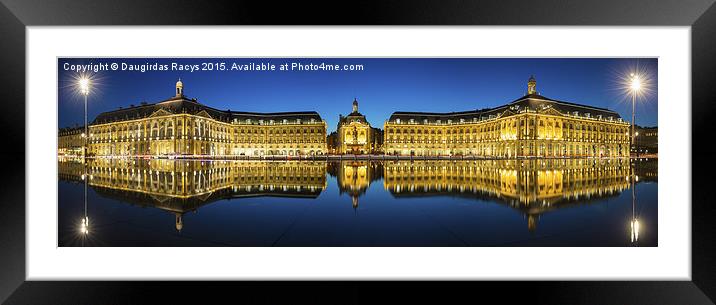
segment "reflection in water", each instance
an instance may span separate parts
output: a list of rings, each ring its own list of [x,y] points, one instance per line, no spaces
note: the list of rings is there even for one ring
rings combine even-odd
[[[363,160],[361,161],[356,160],[354,161],[332,162],[327,164],[327,172],[332,176],[337,178],[338,186],[340,194],[347,193],[351,198],[353,209],[357,210],[359,203],[358,198],[366,192],[372,182],[382,178],[383,171],[383,167],[382,163]]]
[[[74,160],[60,160],[59,179],[85,183],[85,214],[81,220],[80,231],[83,235],[89,234],[89,217],[87,213],[86,186],[91,187],[98,195],[134,205],[154,207],[173,214],[175,229],[180,232],[184,227],[183,215],[218,200],[262,196],[297,198],[318,198],[327,187],[327,174],[336,179],[339,193],[350,195],[354,210],[358,208],[359,200],[376,181],[382,180],[384,190],[397,200],[419,197],[454,197],[498,203],[521,212],[525,217],[528,230],[535,231],[541,215],[554,210],[589,204],[603,199],[617,196],[627,189],[635,190],[634,185],[643,177],[650,181],[656,181],[656,161],[632,167],[626,159],[543,159],[517,160],[433,160],[367,161],[355,160],[338,162],[312,161],[200,161],[178,160],[110,159],[92,159],[85,162]],[[640,226],[636,209],[636,195],[633,191],[630,233],[632,243],[638,242]]]
[[[631,212],[632,210],[630,225],[630,242],[634,245],[638,245],[640,227],[640,223],[636,211],[636,188],[634,187],[635,183],[639,182],[639,176],[637,172],[638,169],[641,169],[641,173],[647,177],[652,178],[655,180],[657,176],[655,173],[656,172],[649,163],[636,162],[632,162],[631,170],[631,174],[629,178],[631,185]]]
[[[183,227],[182,214],[196,210],[202,206],[221,199],[261,196],[271,196],[316,198],[326,186],[325,169],[325,162],[269,162],[191,161],[125,159],[96,159],[87,161],[86,170],[89,174],[89,184],[100,196],[116,199],[138,205],[155,207],[175,214],[175,225],[179,232]],[[75,162],[59,162],[60,179],[75,180],[78,174],[84,181],[83,164]]]
[[[540,215],[553,209],[588,203],[597,198],[617,195],[628,188],[629,165],[624,160],[548,159],[544,160],[441,161],[419,162],[398,162],[385,164],[385,187],[396,197],[428,196],[433,195],[466,197],[500,202],[522,211],[526,216],[529,230],[535,230]]]

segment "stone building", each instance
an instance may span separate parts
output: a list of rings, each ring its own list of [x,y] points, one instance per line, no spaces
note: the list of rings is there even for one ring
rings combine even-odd
[[[658,127],[644,127],[636,125],[635,128],[634,146],[633,148],[638,155],[652,155],[658,153]]]
[[[182,155],[205,156],[299,156],[321,155],[326,152],[326,125],[317,112],[290,112],[262,113],[219,110],[205,105],[194,99],[188,99],[184,94],[183,84],[180,79],[176,84],[175,96],[163,101],[152,104],[145,103],[99,114],[89,126],[89,154],[96,156],[175,156]],[[65,141],[61,133],[60,142]]]
[[[77,127],[61,128],[58,132],[58,156],[83,156],[84,138],[84,126],[81,127]]]
[[[381,152],[382,136],[380,129],[371,127],[365,116],[358,111],[358,102],[355,98],[352,105],[352,112],[346,116],[340,115],[335,138],[333,139],[336,146],[333,150],[338,154],[371,154]]]
[[[540,95],[536,90],[536,80],[532,76],[528,82],[527,94],[510,103],[496,108],[446,113],[404,112],[394,112],[384,125],[384,153],[394,155],[435,156],[476,156],[513,158],[518,157],[628,157],[630,144],[629,123],[623,120],[618,113],[607,109],[551,99]]]

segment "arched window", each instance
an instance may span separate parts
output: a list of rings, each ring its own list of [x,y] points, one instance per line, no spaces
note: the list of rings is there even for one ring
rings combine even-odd
[[[173,137],[174,135],[174,125],[173,121],[169,121],[167,133],[168,138],[169,137]]]
[[[160,138],[164,138],[166,131],[166,122],[161,122],[163,123],[159,125],[158,135]]]

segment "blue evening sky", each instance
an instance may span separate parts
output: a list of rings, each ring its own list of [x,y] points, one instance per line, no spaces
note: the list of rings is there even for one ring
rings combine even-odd
[[[108,58],[100,59],[73,58],[58,60],[59,100],[59,128],[83,124],[83,100],[74,90],[76,71],[65,71],[65,64],[115,63],[171,65],[172,61],[181,65],[200,65],[205,62],[226,62],[226,71],[107,71],[93,73],[93,89],[89,96],[88,113],[90,122],[101,112],[113,110],[142,102],[154,103],[173,96],[177,79],[181,77],[186,95],[206,105],[223,110],[262,112],[317,111],[328,124],[328,131],[335,131],[339,114],[349,114],[354,96],[359,102],[359,109],[374,127],[382,128],[385,120],[395,111],[451,112],[500,106],[525,95],[530,74],[536,76],[538,93],[550,98],[616,110],[627,122],[631,117],[631,100],[620,88],[619,78],[637,67],[651,77],[651,94],[637,102],[637,125],[657,126],[657,59],[599,58],[463,58],[311,58],[305,59],[265,58],[249,59],[245,58],[197,59],[191,58],[137,59]],[[280,64],[292,63],[363,64],[364,71],[278,71]],[[228,69],[234,64],[269,63],[276,65],[277,71],[232,71]]]

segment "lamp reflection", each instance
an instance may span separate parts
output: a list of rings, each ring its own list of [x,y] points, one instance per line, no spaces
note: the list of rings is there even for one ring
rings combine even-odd
[[[631,222],[631,241],[632,243],[636,243],[638,241],[639,235],[639,227],[640,225],[638,219],[634,218],[633,218]]]
[[[83,212],[84,216],[81,218],[80,222],[79,233],[82,240],[82,245],[84,245],[85,241],[88,238],[89,232],[88,203],[87,191],[88,185],[88,181],[93,176],[88,173],[88,168],[84,162],[82,165],[83,169],[83,173],[81,175],[81,179],[83,182],[84,189],[83,196]]]
[[[636,164],[631,162],[631,167],[632,179],[630,179],[631,185],[632,197],[631,208],[632,212],[630,224],[630,240],[632,244],[636,245],[638,241],[639,237],[640,225],[638,218],[636,214],[636,194],[635,183],[638,182],[639,178],[636,174]]]
[[[88,217],[84,216],[86,217],[82,218],[80,228],[80,233],[87,235],[89,232],[89,224]]]

